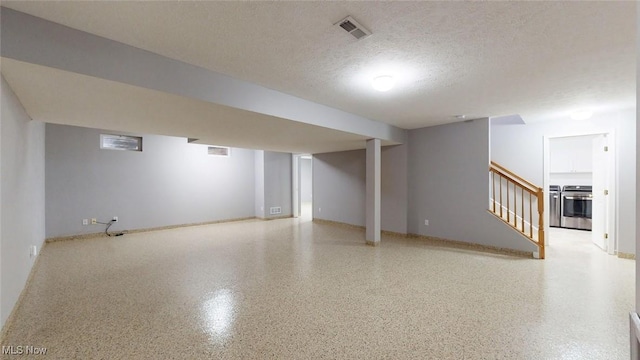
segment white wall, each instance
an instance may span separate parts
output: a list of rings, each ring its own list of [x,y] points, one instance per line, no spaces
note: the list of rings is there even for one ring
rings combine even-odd
[[[300,158],[300,184],[301,202],[312,202],[312,160],[308,159]]]
[[[597,113],[588,121],[576,121],[560,119],[553,121],[523,125],[499,125],[491,127],[491,159],[510,169],[530,181],[541,186],[543,182],[543,140],[545,136],[551,137],[564,136],[575,134],[597,133],[615,130],[616,166],[618,171],[617,182],[617,199],[616,199],[618,219],[616,230],[618,241],[618,250],[625,253],[635,253],[636,195],[636,137],[636,109],[629,109],[605,113]]]
[[[447,239],[524,251],[535,251],[537,247],[487,211],[489,195],[489,128],[488,119],[480,119],[467,122],[462,122],[413,130],[409,130],[408,171],[408,229],[410,233],[437,237]],[[429,225],[425,226],[425,220],[429,220]]]
[[[351,151],[319,154],[315,154],[313,158],[313,217],[318,219],[331,220],[365,227],[366,157],[366,150]],[[382,168],[381,175],[381,229],[401,233],[407,233],[406,215],[407,211],[407,146],[403,145],[383,147],[381,157]]]
[[[1,256],[0,325],[4,325],[25,285],[35,259],[30,257],[29,246],[36,245],[40,250],[45,238],[45,127],[43,123],[32,121],[3,77],[1,78],[1,99],[0,134],[1,138],[0,167],[2,176],[0,180],[1,207],[0,214],[0,239]]]
[[[59,125],[46,124],[46,237],[54,237],[99,232],[105,229],[103,225],[82,226],[81,219],[96,218],[103,223],[118,215],[119,221],[112,229],[139,229],[241,218],[254,217],[255,167],[253,150],[232,148],[230,158],[207,155],[207,145],[188,144],[186,138],[149,135],[143,135],[143,152],[101,150],[99,139],[101,130]]]

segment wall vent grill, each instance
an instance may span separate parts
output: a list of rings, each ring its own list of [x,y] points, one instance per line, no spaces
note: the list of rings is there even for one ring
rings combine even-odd
[[[124,135],[104,134],[100,134],[100,149],[118,150],[131,151],[142,151],[142,137]]]
[[[334,25],[339,26],[346,31],[359,40],[368,37],[372,33],[365,28],[351,17],[352,16],[348,16]]]
[[[215,146],[209,146],[208,149],[208,155],[217,156],[221,156],[226,157],[230,156],[230,149],[229,147]]]

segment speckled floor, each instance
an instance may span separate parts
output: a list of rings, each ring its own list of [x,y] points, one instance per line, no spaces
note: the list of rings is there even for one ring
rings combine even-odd
[[[58,242],[45,246],[30,288],[3,345],[46,347],[48,359],[591,359],[628,359],[628,312],[633,308],[634,284],[634,262],[605,254],[573,231],[553,229],[550,235],[552,244],[544,261],[431,246],[420,240],[384,236],[380,247],[365,246],[361,230],[312,223],[305,219],[284,219],[271,221],[248,221],[134,234],[122,237]]]

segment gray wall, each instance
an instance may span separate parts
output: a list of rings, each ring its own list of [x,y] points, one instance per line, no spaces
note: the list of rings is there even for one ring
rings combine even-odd
[[[313,218],[341,222],[361,226],[365,225],[365,167],[365,150],[355,150],[351,151],[317,154],[313,155]]]
[[[509,125],[491,126],[491,159],[514,171],[535,184],[543,185],[543,141],[545,136],[549,137],[602,132],[614,130],[615,135],[617,178],[617,211],[618,217],[617,226],[618,250],[625,253],[635,253],[636,199],[636,113],[635,109],[605,113],[597,113],[588,121],[575,121],[563,119],[557,119],[553,121],[523,125]]]
[[[408,233],[407,226],[408,196],[407,192],[408,180],[408,147],[405,143],[404,145],[388,146],[382,148],[381,155],[381,229],[404,234]]]
[[[265,218],[264,197],[264,151],[260,150],[256,150],[254,162],[255,162],[255,176],[254,174],[255,182],[255,216],[259,218]]]
[[[526,251],[535,251],[536,247],[488,212],[489,184],[488,168],[489,160],[489,127],[488,118],[420,129],[409,131],[408,169],[408,196],[409,200],[408,217],[408,229],[410,233]],[[429,219],[429,227],[424,224],[425,219]]]
[[[36,244],[39,252],[45,238],[45,148],[45,124],[31,120],[3,77],[1,83],[0,162],[1,173],[0,182],[1,205],[0,228],[1,267],[0,290],[0,325],[4,325],[24,287],[35,258],[30,258],[29,247]]]
[[[365,227],[366,155],[366,150],[351,151],[319,154],[315,154],[313,158],[313,218],[342,222]],[[382,170],[381,175],[381,229],[401,233],[407,233],[407,146],[403,145],[383,147],[381,155]]]
[[[636,263],[636,289],[635,310],[636,312],[640,311],[640,234],[640,230],[637,225],[640,224],[640,201],[636,201],[635,239],[636,239],[635,245]],[[640,146],[638,146],[638,141],[640,141],[640,126],[637,126],[637,121],[640,117],[640,110],[637,106],[640,102],[640,92],[636,91],[637,98],[635,115],[636,117],[636,133],[635,131],[636,148],[635,152],[636,156],[636,194],[640,194],[640,173]],[[636,41],[637,54],[636,61],[637,61],[636,70],[637,84],[640,83],[640,26],[636,26],[637,32]],[[640,19],[640,7],[637,7],[637,15]]]
[[[266,219],[293,215],[292,204],[292,161],[290,153],[263,151],[255,151],[254,167],[255,171],[254,180],[255,208],[254,213],[256,217]],[[270,214],[270,207],[281,207],[281,214]]]
[[[293,215],[292,208],[292,157],[290,153],[286,153],[266,151],[264,153],[264,190],[265,218],[287,216]],[[269,211],[271,207],[281,207],[282,213],[271,215]]]
[[[300,184],[301,202],[312,202],[312,159],[304,159],[300,158]]]
[[[231,149],[231,157],[209,156],[205,145],[188,144],[185,138],[143,135],[143,152],[100,150],[99,135],[105,131],[77,127],[47,124],[46,131],[46,235],[52,237],[98,232],[104,230],[104,225],[83,226],[81,220],[94,217],[103,222],[110,220],[112,216],[118,216],[120,221],[112,229],[139,229],[249,217],[254,217],[255,185],[254,178],[254,150]]]

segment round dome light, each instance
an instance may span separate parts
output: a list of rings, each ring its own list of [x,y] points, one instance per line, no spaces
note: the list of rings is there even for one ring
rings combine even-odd
[[[395,82],[393,77],[389,75],[381,75],[383,76],[378,76],[373,79],[372,81],[372,85],[375,90],[383,92],[390,90],[394,86]]]

